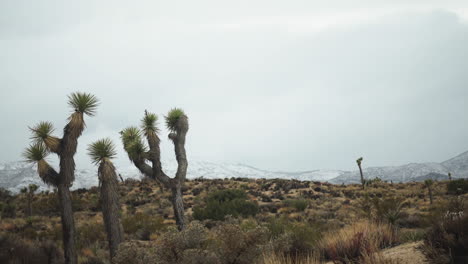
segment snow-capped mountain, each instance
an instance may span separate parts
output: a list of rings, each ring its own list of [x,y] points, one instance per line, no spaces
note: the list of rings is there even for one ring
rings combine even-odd
[[[359,171],[323,170],[316,170],[297,172],[283,172],[263,170],[250,166],[242,164],[222,163],[218,163],[196,160],[190,160],[187,177],[192,179],[202,177],[207,179],[241,177],[248,178],[262,178],[271,179],[276,178],[330,182],[339,184],[344,183],[360,183]],[[420,181],[429,178],[441,179],[442,175],[446,175],[451,171],[453,178],[464,178],[468,177],[468,151],[453,158],[441,163],[413,163],[400,166],[372,167],[364,169],[364,176],[369,179],[378,177],[383,180],[397,182]],[[41,190],[51,189],[43,184],[36,172],[36,166],[22,162],[13,162],[11,163],[0,163],[0,186],[13,192],[17,192],[22,188],[31,184],[35,184],[39,185]],[[86,188],[98,185],[98,181],[96,168],[92,169],[77,169],[75,173],[75,181],[71,189]],[[129,178],[140,179],[142,176],[134,166],[117,167],[117,172],[121,175],[123,179]],[[177,164],[175,160],[161,162],[165,170],[170,175],[174,175],[177,167]]]
[[[239,177],[250,178],[263,178],[270,179],[277,178],[305,180],[327,181],[342,174],[344,171],[320,170],[301,172],[276,172],[258,169],[250,166],[241,164],[220,163],[192,160],[190,160],[187,176],[190,179],[203,177],[209,179]],[[52,189],[43,183],[37,174],[35,166],[22,162],[14,162],[0,164],[0,186],[13,192],[17,192],[22,188],[32,184],[40,185],[40,190],[48,190]],[[75,180],[71,189],[87,188],[98,185],[97,169],[77,169],[75,172]],[[134,166],[127,167],[117,167],[117,173],[121,175],[123,179],[131,178],[138,179],[143,177]],[[177,167],[177,163],[174,159],[173,161],[163,161],[162,164],[168,175],[175,175]]]
[[[412,163],[400,166],[373,167],[365,168],[363,170],[364,177],[370,179],[378,177],[384,180],[397,182],[420,181],[430,178],[436,179],[440,179],[442,175],[446,175],[450,172],[454,178],[468,178],[468,151],[453,158],[441,163]],[[359,171],[354,171],[350,172],[345,172],[337,177],[330,180],[333,183],[360,183],[360,178]]]

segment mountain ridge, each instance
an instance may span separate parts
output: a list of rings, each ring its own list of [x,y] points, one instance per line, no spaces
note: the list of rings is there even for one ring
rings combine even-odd
[[[208,161],[192,160],[189,165],[187,176],[189,179],[198,178],[214,179],[221,178],[261,178],[272,179],[276,178],[327,182],[338,184],[360,183],[360,178],[359,171],[331,170],[323,169],[300,171],[270,171],[239,163],[217,163]],[[468,177],[468,151],[440,163],[435,162],[417,163],[410,163],[398,166],[391,166],[369,167],[363,169],[364,177],[370,179],[378,177],[385,181],[403,182],[416,181],[422,181],[428,178],[441,179],[451,171],[453,178],[464,178]],[[13,192],[17,192],[22,188],[30,184],[36,184],[40,186],[40,190],[50,190],[51,188],[45,185],[38,176],[34,165],[19,161],[14,162],[0,163],[0,187],[5,188]],[[97,170],[87,169],[77,169],[74,183],[71,189],[88,188],[98,185]],[[143,177],[134,166],[129,166],[125,167],[117,167],[117,171],[125,179],[129,178],[138,179]],[[164,168],[169,175],[174,175],[177,167],[176,161],[172,160],[162,162]]]

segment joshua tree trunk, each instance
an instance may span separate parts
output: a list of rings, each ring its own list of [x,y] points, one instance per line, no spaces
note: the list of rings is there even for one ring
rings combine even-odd
[[[103,162],[100,167],[99,172],[102,183],[101,186],[101,195],[102,211],[107,234],[108,238],[111,258],[113,258],[116,254],[120,243],[124,240],[124,236],[119,214],[120,208],[118,196],[118,188],[117,179],[115,174],[115,170],[111,164],[106,164],[106,162]]]
[[[430,202],[430,204],[433,204],[433,198],[432,187],[430,186],[429,185],[428,190]]]
[[[66,184],[58,184],[58,193],[60,204],[61,221],[62,225],[63,237],[63,243],[64,249],[65,263],[70,264],[78,264],[75,246],[74,234],[75,232],[74,220],[73,216],[71,194],[69,188]]]
[[[188,165],[185,148],[186,135],[189,128],[188,119],[184,112],[180,109],[175,108],[171,110],[165,118],[167,126],[170,131],[169,138],[173,141],[175,154],[178,165],[176,174],[174,178],[167,176],[162,169],[160,159],[160,140],[157,134],[159,130],[156,126],[157,119],[156,115],[145,111],[145,116],[142,121],[142,130],[148,142],[149,152],[142,140],[140,130],[135,127],[131,127],[124,129],[121,133],[124,148],[130,159],[140,171],[143,174],[150,178],[155,180],[167,189],[170,189],[172,193],[171,200],[173,207],[176,223],[179,230],[183,230],[185,226],[184,209],[182,187],[185,181]],[[146,161],[152,162],[152,166],[148,165]]]
[[[184,209],[183,198],[182,194],[181,185],[180,183],[175,183],[173,187],[171,189],[172,193],[171,200],[173,207],[176,223],[178,227],[179,230],[183,230],[185,228]]]
[[[361,179],[362,189],[365,189],[365,182],[362,169],[361,164],[363,159],[361,156],[360,158],[356,160],[357,164],[359,168],[360,174]]]

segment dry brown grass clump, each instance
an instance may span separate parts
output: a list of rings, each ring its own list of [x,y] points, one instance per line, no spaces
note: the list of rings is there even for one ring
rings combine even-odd
[[[388,224],[378,224],[374,222],[365,222],[358,222],[350,226],[348,226],[336,232],[331,232],[325,235],[319,246],[325,258],[335,261],[347,262],[350,260],[357,259],[366,255],[369,255],[380,250],[380,249],[394,245],[397,241],[397,237],[393,229]]]
[[[305,256],[299,256],[294,258],[289,255],[285,255],[274,253],[270,254],[263,254],[262,259],[259,263],[260,264],[317,264],[322,263],[319,257],[311,255]]]

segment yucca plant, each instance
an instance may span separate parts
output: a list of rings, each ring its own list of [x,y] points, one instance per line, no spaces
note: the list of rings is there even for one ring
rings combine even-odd
[[[120,209],[117,174],[116,170],[111,160],[116,154],[115,146],[109,138],[96,141],[88,146],[88,153],[94,164],[99,165],[98,170],[98,176],[100,183],[100,197],[103,216],[105,226],[108,238],[110,253],[111,258],[115,256],[117,252],[120,243],[124,241],[124,234],[120,219]]]
[[[366,186],[365,180],[363,175],[362,166],[361,166],[363,159],[362,157],[361,157],[356,160],[356,161],[359,168],[361,180],[362,188],[365,189],[365,184]]]
[[[173,143],[178,166],[176,174],[174,178],[169,177],[162,169],[160,158],[160,139],[158,135],[159,131],[157,126],[158,116],[145,110],[145,114],[141,122],[141,128],[133,127],[126,128],[120,132],[124,148],[133,164],[139,169],[141,173],[150,178],[155,180],[166,188],[170,189],[172,193],[171,202],[172,202],[177,225],[179,230],[183,230],[185,227],[183,197],[182,199],[182,186],[186,178],[188,163],[186,155],[185,146],[186,135],[189,129],[188,118],[182,109],[174,108],[165,116],[165,123],[170,132],[168,136]],[[143,140],[143,136],[146,138],[147,146]],[[149,161],[152,165],[147,164]]]
[[[433,204],[433,196],[432,187],[434,183],[435,182],[431,179],[426,179],[424,182],[425,187],[428,189],[429,198],[430,200],[430,204]]]
[[[37,163],[39,175],[44,182],[57,188],[58,192],[58,197],[60,204],[65,263],[70,264],[77,264],[77,258],[74,236],[75,231],[70,190],[69,189],[74,180],[75,163],[74,158],[77,149],[78,139],[81,135],[85,127],[84,115],[94,116],[98,103],[96,96],[86,93],[81,93],[77,92],[68,96],[68,103],[73,109],[66,125],[63,130],[63,137],[59,138],[52,135],[54,129],[52,123],[48,122],[40,122],[35,126],[30,128],[32,134],[31,138],[33,142],[24,152],[24,156],[28,162]],[[50,152],[58,155],[60,168],[59,172],[52,168],[45,159]]]
[[[39,187],[40,186],[38,186],[34,184],[31,184],[27,187],[25,187],[20,190],[21,193],[25,194],[26,198],[27,206],[25,212],[28,217],[32,216],[32,202],[35,193]]]

